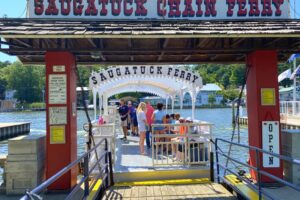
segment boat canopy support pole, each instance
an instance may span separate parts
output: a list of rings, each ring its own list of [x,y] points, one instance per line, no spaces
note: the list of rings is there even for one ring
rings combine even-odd
[[[94,120],[96,120],[97,116],[97,92],[95,88],[93,88],[93,102],[94,116]]]
[[[103,98],[102,94],[99,93],[99,115],[102,116],[102,110],[103,102]]]
[[[165,105],[166,109],[166,113],[168,113],[168,104],[169,96],[166,96],[166,107]]]
[[[105,95],[103,95],[103,101],[104,111],[104,115],[108,115],[108,97]]]
[[[172,113],[174,113],[174,105],[176,96],[172,96],[171,98],[172,100]]]
[[[192,120],[196,119],[195,118],[195,112],[196,98],[196,91],[194,88],[191,94],[192,104]]]
[[[180,94],[180,111],[182,114],[183,106],[183,92],[181,89]]]

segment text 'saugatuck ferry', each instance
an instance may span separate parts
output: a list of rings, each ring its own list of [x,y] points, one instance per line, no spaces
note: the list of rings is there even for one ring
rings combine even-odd
[[[289,0],[226,0],[160,0],[156,1],[138,0],[47,0],[27,0],[27,18],[19,19],[4,18],[0,20],[0,51],[7,54],[17,56],[23,64],[46,64],[46,137],[38,137],[30,136],[12,140],[6,163],[5,195],[1,199],[108,199],[298,199],[300,188],[299,170],[300,161],[296,159],[299,155],[299,131],[282,129],[280,121],[277,69],[278,62],[285,62],[291,54],[299,52],[300,32],[300,21],[289,17],[290,4]],[[244,63],[247,69],[244,78],[247,91],[247,105],[249,144],[245,145],[238,141],[235,132],[226,139],[213,137],[214,133],[213,124],[195,118],[195,105],[197,94],[202,87],[202,79],[199,74],[188,70],[185,66],[199,63]],[[108,99],[112,96],[124,92],[141,92],[153,94],[172,102],[171,108],[165,108],[170,113],[174,113],[174,100],[178,98],[182,109],[184,93],[189,93],[192,99],[192,109],[191,118],[178,124],[152,124],[152,130],[161,127],[166,131],[162,134],[151,134],[151,145],[144,156],[139,154],[139,137],[128,136],[128,141],[119,140],[124,135],[121,125],[120,117],[115,106],[108,106]],[[91,74],[89,86],[93,92],[94,108],[94,121],[87,115],[87,124],[77,124],[76,95],[76,81],[81,82],[76,65],[88,65],[100,65],[111,66]],[[83,126],[87,133],[87,146],[84,154],[77,158],[77,126]],[[234,155],[238,151],[249,152],[249,157],[240,158]],[[99,114],[106,123],[98,124],[96,119]]]

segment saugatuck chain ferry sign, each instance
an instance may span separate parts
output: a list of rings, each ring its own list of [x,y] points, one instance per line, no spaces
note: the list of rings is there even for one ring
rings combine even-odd
[[[178,79],[185,82],[189,83],[195,87],[202,87],[202,79],[199,74],[195,73],[179,68],[172,66],[121,66],[119,67],[112,67],[108,69],[104,70],[100,70],[99,72],[93,72],[90,77],[90,87],[96,87],[100,86],[105,83],[113,80],[117,80],[123,78],[130,78],[134,79],[136,77],[154,77],[152,78],[160,77],[164,77],[172,79]]]
[[[285,19],[289,18],[290,8],[289,0],[29,0],[29,18],[33,18],[78,19],[102,19],[109,20],[120,19],[127,20],[150,19],[185,19],[189,20],[230,19],[255,19],[259,18],[276,19]]]

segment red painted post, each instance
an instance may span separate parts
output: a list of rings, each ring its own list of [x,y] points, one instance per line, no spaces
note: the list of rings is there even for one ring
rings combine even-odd
[[[68,52],[47,52],[45,57],[46,61],[46,123],[47,137],[46,156],[46,178],[49,178],[71,162],[77,159],[77,128],[76,93],[76,75],[74,69],[76,63],[74,55]],[[75,167],[48,188],[50,190],[69,190],[76,184],[77,176],[77,168]]]
[[[250,68],[248,77],[247,82],[247,105],[248,115],[249,145],[261,148],[263,147],[262,140],[262,121],[280,121],[279,100],[278,80],[277,59],[277,52],[272,50],[259,50],[254,52],[247,55],[247,64]],[[260,154],[259,159],[260,165],[262,169],[280,178],[284,177],[283,176],[283,167],[281,161],[279,167],[273,167],[267,168],[263,167],[262,160],[262,154]],[[263,105],[265,101],[271,101],[273,98],[262,100],[262,89],[270,90],[274,89],[274,105]],[[250,164],[256,168],[256,162],[255,151],[250,151]],[[265,183],[270,182],[276,182],[272,180],[265,176],[262,176],[261,182]],[[256,180],[258,180],[257,174],[253,171],[251,171],[251,176]],[[280,127],[279,128],[279,152],[281,152]]]

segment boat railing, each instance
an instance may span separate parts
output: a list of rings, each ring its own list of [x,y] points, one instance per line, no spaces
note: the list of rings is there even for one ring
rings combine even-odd
[[[208,123],[182,123],[180,124],[152,124],[152,139],[151,137],[152,145],[152,161],[153,167],[166,167],[179,166],[202,165],[208,165],[211,160],[211,155],[210,153],[212,149],[211,143],[212,131],[212,124]],[[164,129],[158,133],[158,129]]]
[[[65,199],[70,200],[75,198],[78,199],[80,194],[83,197],[80,199],[86,199],[89,195],[91,191],[97,185],[95,184],[100,184],[99,190],[97,191],[100,196],[100,192],[104,191],[109,187],[114,184],[112,166],[112,156],[110,151],[108,151],[108,143],[107,139],[103,139],[97,143],[94,147],[82,155],[76,160],[72,162],[68,165],[59,171],[54,175],[37,187],[30,191],[27,191],[25,195],[20,200],[43,199],[39,195],[47,190],[48,187],[72,169],[77,167],[79,163],[83,162],[83,177],[79,180],[77,185],[72,189]],[[104,149],[102,149],[101,154],[98,154],[98,158],[97,162],[95,162],[93,166],[89,166],[89,162],[92,152],[94,152],[104,144]],[[99,173],[91,175],[91,174],[97,167]],[[82,185],[85,187],[82,193],[78,194],[81,190]]]
[[[222,181],[237,191],[240,191],[237,187],[233,185],[227,180],[225,175],[229,172],[231,174],[237,177],[240,181],[244,182],[253,190],[258,193],[259,200],[268,198],[273,199],[279,199],[275,195],[268,191],[263,187],[262,178],[263,177],[270,179],[272,181],[291,188],[297,191],[300,191],[300,187],[297,185],[287,181],[282,178],[273,175],[267,171],[262,168],[262,162],[261,160],[264,154],[272,157],[273,162],[277,159],[281,166],[285,162],[296,165],[300,165],[300,160],[289,157],[271,152],[255,147],[233,142],[218,138],[215,141],[216,164],[217,168],[217,179],[219,184]],[[234,147],[238,147],[246,149],[254,154],[256,163],[255,166],[251,166],[248,162],[243,162],[233,156],[231,156],[221,148],[227,145],[232,145],[234,149]],[[232,169],[232,167],[225,165],[223,161],[220,161],[220,158],[224,158],[234,165],[239,165],[253,172],[257,178],[255,184],[243,173],[239,173]],[[247,197],[244,198],[248,199]]]
[[[108,152],[109,150],[112,154],[112,162],[113,164],[115,159],[116,141],[116,136],[117,138],[116,131],[116,127],[115,123],[103,124],[93,123],[92,130],[93,135],[95,143],[97,143],[103,139],[104,138],[106,138],[108,143]],[[91,154],[91,158],[90,165],[94,164],[94,163],[96,160],[95,156],[95,152],[92,152]],[[96,151],[101,151],[101,148],[97,148],[99,149]],[[86,135],[86,139],[88,139],[88,135]],[[98,152],[99,155],[100,152]],[[104,145],[103,143],[102,146]]]
[[[280,114],[291,116],[294,115],[300,116],[300,101],[280,101]]]

